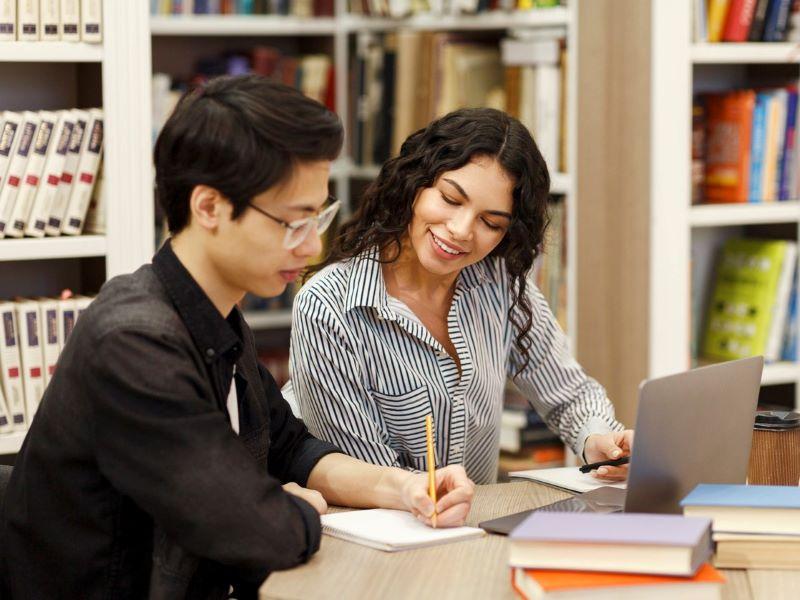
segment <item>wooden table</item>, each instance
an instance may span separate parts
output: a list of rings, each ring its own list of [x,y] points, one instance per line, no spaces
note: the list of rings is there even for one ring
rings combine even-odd
[[[291,570],[272,574],[260,589],[260,599],[358,599],[433,598],[437,600],[452,598],[513,599],[515,595],[510,585],[507,540],[506,536],[489,535],[479,539],[396,553],[387,553],[323,535],[320,551],[308,564]],[[569,496],[569,494],[533,482],[514,482],[505,484],[478,486],[467,525],[476,526],[480,521],[543,505]],[[727,600],[796,600],[800,597],[800,571],[761,571],[725,570],[727,580],[723,597]]]

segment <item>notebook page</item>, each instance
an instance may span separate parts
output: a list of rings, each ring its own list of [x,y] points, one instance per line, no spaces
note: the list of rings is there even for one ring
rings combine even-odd
[[[570,491],[580,493],[590,491],[605,486],[626,489],[626,482],[609,482],[598,479],[589,473],[581,473],[577,467],[553,468],[510,472],[509,477],[528,479]]]

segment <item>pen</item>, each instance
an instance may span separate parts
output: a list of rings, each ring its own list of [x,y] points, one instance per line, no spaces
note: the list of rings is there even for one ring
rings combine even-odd
[[[579,467],[580,472],[587,473],[598,468],[602,466],[619,466],[630,463],[630,456],[626,456],[617,459],[602,461],[594,463],[587,464]]]
[[[434,510],[431,521],[435,529],[437,526],[436,502],[435,469],[435,459],[433,443],[432,424],[432,419],[431,415],[426,415],[425,420],[426,433],[427,451],[429,493],[434,505]]]

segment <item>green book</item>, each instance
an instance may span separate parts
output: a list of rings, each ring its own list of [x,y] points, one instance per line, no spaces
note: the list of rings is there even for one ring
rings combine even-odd
[[[787,312],[788,298],[796,257],[796,243],[784,240],[731,239],[724,244],[717,266],[715,283],[708,310],[704,340],[702,351],[704,357],[715,360],[730,360],[763,354],[767,360],[777,360],[780,355],[780,341]]]

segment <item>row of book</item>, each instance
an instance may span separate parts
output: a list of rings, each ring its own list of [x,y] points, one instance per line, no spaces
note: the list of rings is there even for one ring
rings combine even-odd
[[[55,41],[101,43],[103,38],[102,15],[102,0],[0,0],[0,41]]]
[[[800,23],[800,5],[792,0],[694,0],[694,25],[696,42],[770,42],[797,41],[800,37],[798,30]]]
[[[715,270],[715,279],[708,305],[701,357],[712,360],[730,360],[762,354],[767,361],[787,360],[794,361],[797,357],[797,244],[793,241],[779,240],[735,238],[726,241],[720,251]]]
[[[783,88],[767,89],[747,89],[721,93],[696,95],[693,103],[692,170],[692,198],[694,203],[714,203],[771,202],[800,198],[800,184],[796,132],[798,105],[798,92],[795,85]]]
[[[486,106],[504,110],[521,120],[531,131],[552,172],[566,170],[564,90],[566,69],[565,30],[561,28],[543,28],[518,33],[516,37],[494,40],[461,33],[414,31],[403,30],[386,34],[362,32],[356,36],[356,49],[351,67],[351,152],[355,162],[364,165],[379,164],[398,152],[403,141],[413,132],[425,126],[432,120],[458,108]]]
[[[299,17],[317,17],[334,16],[334,0],[151,0],[150,5],[151,14],[156,15],[288,15]]]
[[[499,11],[525,11],[555,7],[561,4],[560,0],[416,0],[412,2],[405,0],[349,0],[349,10],[351,14],[385,18],[401,18],[416,14],[430,15],[441,15],[478,14]]]
[[[0,338],[0,434],[26,430],[31,423],[45,389],[56,368],[58,357],[82,311],[88,307],[92,298],[84,296],[58,298],[23,299],[0,303],[0,317],[2,329]]]
[[[78,235],[83,232],[101,161],[104,133],[103,110],[97,108],[86,110],[77,109],[55,111],[23,112],[5,111],[0,118],[0,237]]]

